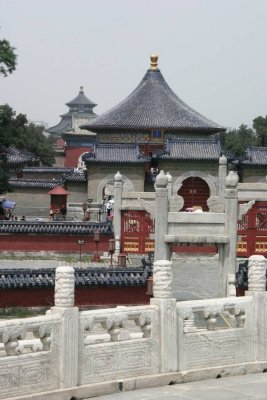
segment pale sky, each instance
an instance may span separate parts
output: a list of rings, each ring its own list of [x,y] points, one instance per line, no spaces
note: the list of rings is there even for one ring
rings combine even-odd
[[[9,40],[18,55],[18,69],[7,78],[0,77],[0,104],[8,103],[17,113],[25,113],[30,121],[44,120],[51,126],[60,122],[59,115],[69,110],[65,104],[76,96],[82,83],[86,96],[98,104],[94,111],[99,115],[117,104],[133,91],[140,82],[149,66],[149,56],[153,53],[159,54],[159,67],[168,84],[183,101],[206,117],[223,126],[237,128],[242,122],[250,126],[255,117],[267,114],[267,0],[0,0],[0,37]]]

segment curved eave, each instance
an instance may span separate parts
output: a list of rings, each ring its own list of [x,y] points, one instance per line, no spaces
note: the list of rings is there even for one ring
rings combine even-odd
[[[184,132],[199,133],[207,133],[212,134],[214,133],[225,132],[227,128],[221,127],[214,128],[208,127],[177,127],[161,125],[157,126],[146,126],[142,125],[132,126],[124,125],[126,126],[103,125],[104,126],[99,125],[95,126],[91,125],[81,125],[79,129],[84,129],[89,130],[95,133],[106,133],[110,132],[111,133],[120,131],[141,132],[150,132],[154,130],[161,130],[165,132],[175,132],[180,133]]]

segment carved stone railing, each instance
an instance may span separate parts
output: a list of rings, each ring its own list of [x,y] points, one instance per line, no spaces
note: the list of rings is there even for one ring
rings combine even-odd
[[[183,321],[184,331],[185,334],[193,331],[216,330],[242,328],[244,327],[246,318],[246,310],[251,303],[251,299],[247,297],[233,298],[227,298],[207,300],[188,301],[177,303],[178,317]],[[191,329],[187,329],[189,325]]]
[[[159,356],[159,321],[158,308],[154,306],[123,307],[125,306],[112,309],[108,309],[80,312],[79,316],[80,322],[79,348],[80,360],[79,367],[80,385],[103,380],[103,378],[108,379],[113,379],[141,375],[148,375],[159,372],[160,365]]]
[[[5,399],[13,397],[52,390],[59,388],[60,384],[60,376],[59,372],[60,364],[60,344],[58,340],[61,325],[59,316],[53,316],[48,315],[44,316],[30,318],[9,320],[0,321],[0,399]]]
[[[42,351],[50,351],[51,337],[54,326],[60,322],[58,317],[44,316],[42,317],[35,317],[23,319],[17,319],[6,321],[0,321],[0,339],[2,354],[0,352],[0,356],[11,356],[23,354],[31,352]]]
[[[151,306],[139,306],[137,307],[118,307],[113,309],[93,311],[84,311],[80,312],[80,318],[81,328],[83,332],[85,345],[103,342],[111,342],[135,339],[150,338],[153,315],[156,307]]]
[[[224,365],[241,362],[254,361],[254,345],[253,338],[255,334],[253,323],[253,301],[251,297],[230,297],[219,299],[188,301],[177,303],[178,327],[178,340],[179,346],[178,363],[180,371],[193,368],[201,368],[218,365]]]

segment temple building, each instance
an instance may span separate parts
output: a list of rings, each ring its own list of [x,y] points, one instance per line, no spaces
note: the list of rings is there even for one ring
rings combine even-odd
[[[177,193],[185,198],[185,208],[195,205],[201,206],[203,210],[207,209],[206,201],[209,196],[218,194],[218,163],[221,153],[219,134],[226,129],[206,118],[188,106],[171,90],[158,67],[158,56],[152,55],[150,66],[142,80],[135,90],[124,100],[110,110],[80,127],[96,134],[96,140],[92,150],[82,156],[87,167],[88,185],[88,196],[98,202],[102,200],[106,185],[112,184],[114,172],[119,170],[123,176],[125,190],[134,191],[154,191],[154,181],[158,171],[162,169],[169,172],[173,178],[173,193]]]

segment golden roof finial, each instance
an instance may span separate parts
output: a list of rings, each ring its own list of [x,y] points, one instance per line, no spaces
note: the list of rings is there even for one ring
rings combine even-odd
[[[80,85],[80,93],[83,93],[83,85]]]
[[[154,54],[153,53],[150,57],[151,62],[150,63],[150,69],[153,70],[157,70],[158,68],[158,55]]]

